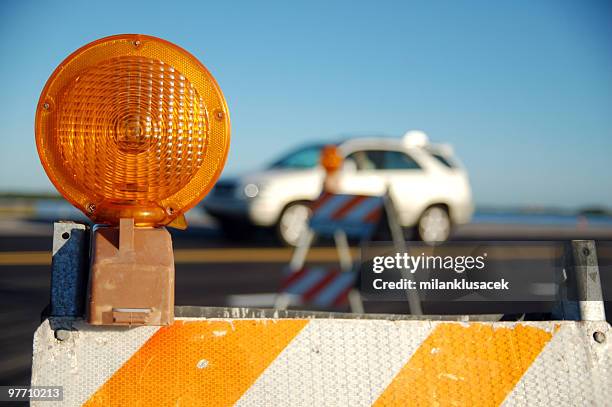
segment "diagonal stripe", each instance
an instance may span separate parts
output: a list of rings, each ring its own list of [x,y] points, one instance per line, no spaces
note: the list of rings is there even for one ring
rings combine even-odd
[[[334,220],[339,220],[343,218],[349,214],[352,210],[360,205],[364,201],[369,198],[365,196],[354,196],[340,208],[332,214],[331,218]]]
[[[382,207],[383,201],[381,197],[367,197],[363,200],[348,213],[345,218],[346,221],[359,223],[363,222],[365,217],[371,212]]]
[[[355,272],[341,272],[336,274],[334,282],[332,282],[319,293],[314,303],[315,305],[322,306],[328,306],[333,304],[349,289],[354,285],[356,274]]]
[[[552,332],[526,325],[518,324],[510,328],[475,323],[468,325],[446,323],[438,325],[396,376],[376,402],[377,406],[434,405],[499,406],[552,337]]]
[[[546,399],[546,406],[608,406],[612,397],[612,376],[609,372],[609,368],[612,364],[612,351],[603,347],[592,347],[593,341],[591,332],[595,329],[585,329],[582,323],[570,324],[555,324],[557,328],[553,337],[504,401],[502,406],[536,406]],[[596,359],[608,372],[600,377],[595,373],[597,369],[593,363]],[[610,330],[610,326],[603,320],[601,326],[603,331]],[[581,342],[588,346],[579,346]]]
[[[379,221],[381,217],[382,213],[382,207],[377,207],[369,213],[368,214],[364,216],[363,221],[367,223],[375,223]]]
[[[351,238],[367,238],[373,231],[376,226],[376,223],[352,222],[346,222],[344,218],[343,220],[333,221],[328,220],[319,222],[311,222],[311,228],[316,231],[317,235],[333,237],[335,232],[339,230],[343,231]]]
[[[333,306],[338,307],[347,303],[348,303],[348,296],[350,292],[354,289],[353,285],[351,285],[346,287],[344,291],[335,299],[332,305]]]
[[[314,286],[319,283],[320,280],[324,279],[327,274],[323,268],[317,268],[312,268],[306,269],[305,273],[302,278],[299,279],[292,284],[287,286],[284,290],[284,292],[297,295],[302,295],[312,288]]]
[[[332,194],[325,192],[323,192],[318,199],[311,204],[311,209],[314,213],[315,212],[321,207],[323,206],[328,199],[333,196]]]
[[[319,206],[317,210],[312,213],[311,222],[328,222],[332,215],[334,213],[340,208],[346,204],[346,202],[350,201],[352,197],[351,195],[336,195],[330,194],[329,196],[321,206]]]
[[[54,406],[81,406],[99,388],[147,342],[161,327],[155,326],[146,326],[134,327],[127,329],[93,326],[77,320],[72,323],[78,335],[72,336],[69,351],[65,347],[54,352],[51,358],[49,352],[53,345],[61,344],[55,337],[49,320],[45,320],[35,335],[33,360],[32,385],[47,386],[64,386],[63,400],[55,404],[48,401],[40,401],[43,407]],[[46,339],[42,343],[40,334]],[[73,380],[73,385],[66,385]],[[37,404],[34,400],[29,405]]]
[[[308,320],[292,320],[288,320],[178,321],[170,326],[161,328],[87,401],[86,406],[118,406],[193,405],[230,406],[236,402],[304,327],[308,324]]]
[[[290,286],[296,281],[303,277],[307,272],[307,268],[302,268],[298,270],[293,272],[289,271],[287,276],[283,279],[281,283],[280,290],[281,292],[285,290],[286,288]]]
[[[303,294],[304,301],[308,302],[312,300],[320,292],[334,280],[338,274],[338,271],[327,270],[325,275],[318,283],[313,286]]]
[[[432,331],[432,322],[425,323],[408,321],[366,321],[323,319],[313,319],[295,338],[240,399],[236,405],[241,407],[278,406],[335,406],[366,407],[372,404],[423,341]]]

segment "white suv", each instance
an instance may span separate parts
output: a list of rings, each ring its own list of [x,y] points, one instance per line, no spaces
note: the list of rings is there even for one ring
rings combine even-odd
[[[418,238],[428,242],[444,241],[449,237],[452,225],[467,223],[472,218],[473,206],[470,185],[466,171],[454,156],[450,145],[430,144],[426,135],[419,131],[410,131],[402,138],[356,138],[343,141],[337,144],[341,153],[345,158],[339,177],[340,193],[372,195],[382,194],[388,189],[399,216],[402,227],[415,227]],[[221,179],[203,203],[208,213],[217,219],[227,233],[236,235],[243,232],[245,224],[266,227],[275,227],[281,242],[293,246],[305,227],[310,212],[308,204],[316,199],[320,194],[325,173],[319,164],[320,151],[324,144],[313,144],[298,149],[286,155],[262,171],[257,171],[236,179]]]

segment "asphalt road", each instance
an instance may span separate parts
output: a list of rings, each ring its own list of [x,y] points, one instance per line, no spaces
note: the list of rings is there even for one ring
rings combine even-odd
[[[277,288],[283,269],[292,254],[290,250],[278,247],[270,236],[260,233],[253,239],[243,242],[231,242],[223,238],[219,232],[208,226],[197,225],[185,231],[173,231],[176,265],[176,305],[229,306],[269,306],[271,295]],[[50,222],[0,221],[0,348],[2,352],[0,359],[0,385],[23,385],[29,382],[33,333],[40,321],[40,313],[49,301],[50,253],[52,241],[52,227]],[[611,241],[598,243],[603,251],[602,255],[612,259],[612,229],[584,229],[497,225],[471,225],[459,230],[453,238],[461,240],[505,240],[509,239],[534,240],[568,240],[574,238],[588,238]],[[392,302],[380,303],[366,303],[366,312],[402,313],[406,310],[405,304]],[[334,262],[335,250],[326,242],[321,242],[314,252],[314,259],[319,262]]]

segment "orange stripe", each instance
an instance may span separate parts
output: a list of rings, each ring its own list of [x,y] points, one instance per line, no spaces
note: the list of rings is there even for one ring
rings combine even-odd
[[[324,203],[328,201],[328,200],[334,195],[326,192],[323,192],[319,198],[311,204],[311,208],[312,212],[316,212],[318,209],[322,207]]]
[[[466,406],[499,406],[552,337],[552,333],[541,329],[524,325],[517,325],[512,328],[495,327],[483,324],[471,324],[467,326],[459,324],[440,324],[430,335],[396,376],[376,402],[375,406],[409,406],[413,405]]]
[[[332,305],[337,307],[342,305],[348,302],[348,296],[350,292],[354,287],[354,283],[351,283],[350,285],[346,287],[344,291],[335,299]]]
[[[331,219],[336,220],[342,219],[344,216],[350,212],[350,210],[368,198],[367,196],[355,196],[347,202],[340,208],[332,214]]]
[[[305,268],[301,268],[300,270],[294,272],[290,272],[290,274],[285,278],[281,281],[281,285],[279,291],[281,292],[285,290],[289,287],[296,281],[304,276],[310,270]]]
[[[302,297],[304,301],[309,301],[313,299],[318,293],[335,279],[339,274],[339,272],[334,270],[326,270],[324,276],[313,286],[304,293]]]
[[[363,218],[364,222],[369,223],[374,223],[378,222],[381,216],[382,212],[382,208],[378,207],[377,207],[369,213]]]
[[[199,406],[203,405],[220,406],[232,406],[256,380],[309,321],[290,319],[273,321],[267,320],[201,321],[178,321],[170,326],[161,328],[83,405],[90,406],[141,406],[164,405]]]

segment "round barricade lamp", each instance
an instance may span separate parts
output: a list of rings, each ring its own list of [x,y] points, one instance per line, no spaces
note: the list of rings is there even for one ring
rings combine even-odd
[[[196,58],[181,48],[164,40],[145,35],[125,34],[99,39],[75,51],[58,66],[46,83],[37,106],[35,130],[38,153],[47,175],[61,194],[95,223],[92,239],[88,317],[92,324],[168,324],[173,320],[174,265],[170,237],[164,226],[186,227],[183,214],[198,203],[212,187],[222,171],[229,149],[230,127],[228,110],[223,94],[211,74]]]

